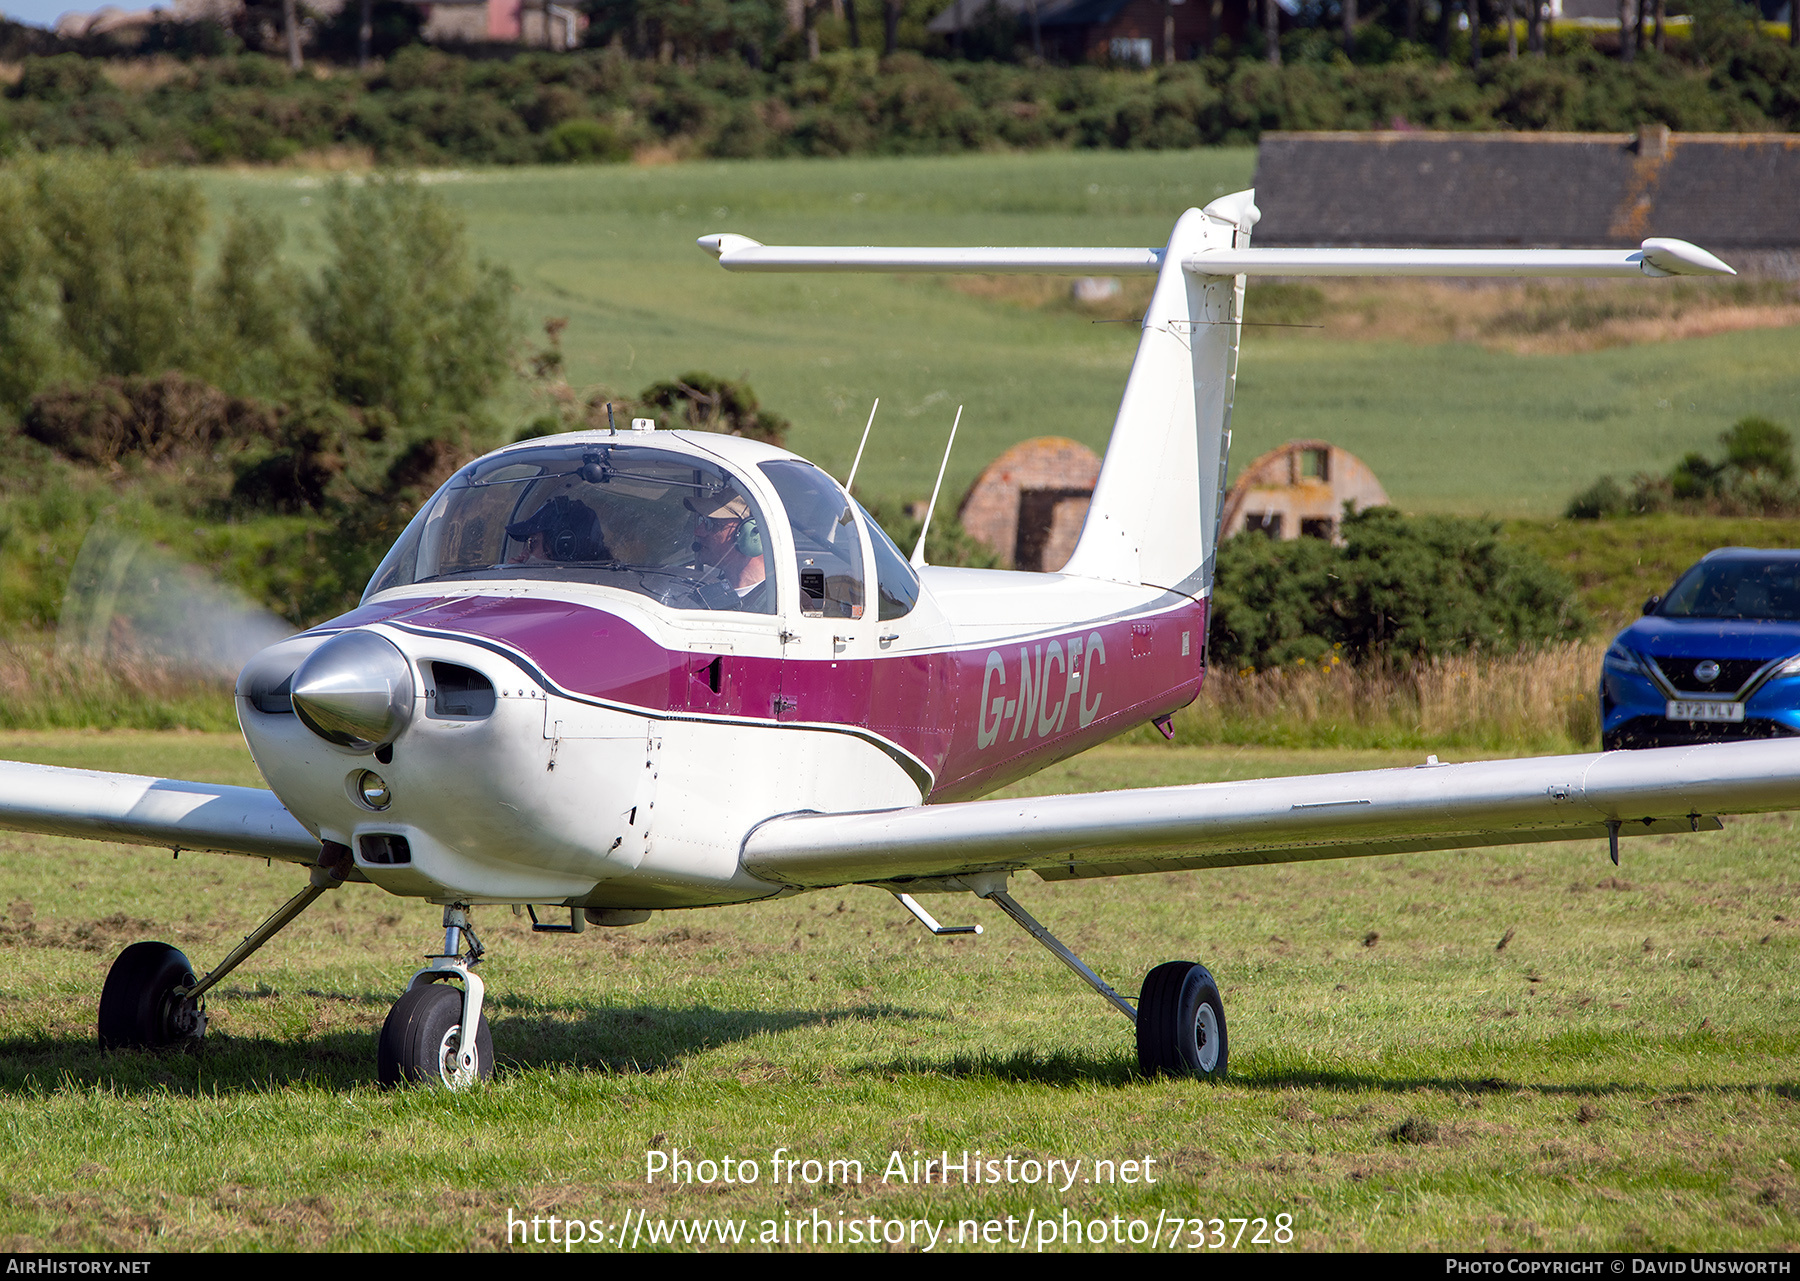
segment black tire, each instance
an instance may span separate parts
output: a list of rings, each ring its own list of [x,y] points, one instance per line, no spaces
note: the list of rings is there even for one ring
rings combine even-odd
[[[98,1038],[101,1049],[155,1048],[199,1040],[204,1035],[205,1019],[196,1002],[178,1000],[174,995],[176,989],[196,982],[190,963],[182,952],[166,943],[145,941],[126,947],[111,967],[102,990],[98,1014]]]
[[[1138,1005],[1137,1042],[1140,1069],[1147,1075],[1185,1075],[1217,1080],[1227,1074],[1228,1038],[1222,1000],[1216,982],[1204,966],[1191,962],[1169,962],[1154,968],[1145,978]]]
[[[451,1088],[460,1088],[450,1072],[460,1045],[463,994],[459,989],[440,981],[415,985],[393,1005],[378,1040],[378,1081],[386,1089],[410,1081]],[[490,1030],[484,1013],[480,1018],[476,1038],[476,1078],[484,1081],[492,1078],[494,1061]]]

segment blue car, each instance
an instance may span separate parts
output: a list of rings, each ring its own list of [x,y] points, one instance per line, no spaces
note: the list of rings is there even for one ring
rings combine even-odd
[[[1603,748],[1607,750],[1800,735],[1800,552],[1732,548],[1713,551],[1684,573],[1666,596],[1646,601],[1643,614],[1616,638],[1604,657],[1600,691]]]

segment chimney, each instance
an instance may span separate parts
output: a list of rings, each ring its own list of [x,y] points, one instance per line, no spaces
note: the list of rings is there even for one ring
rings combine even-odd
[[[1642,125],[1637,133],[1635,146],[1639,159],[1660,161],[1667,158],[1670,148],[1670,128],[1663,124]]]

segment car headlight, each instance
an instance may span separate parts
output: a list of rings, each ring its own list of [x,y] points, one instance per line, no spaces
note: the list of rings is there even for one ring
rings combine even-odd
[[[1781,677],[1796,675],[1800,675],[1800,655],[1794,655],[1776,669],[1774,676]]]
[[[1640,674],[1645,674],[1645,667],[1642,659],[1632,650],[1621,643],[1615,642],[1607,650],[1603,660],[1603,668],[1613,671]],[[1796,656],[1795,662],[1800,664],[1800,656]],[[1800,666],[1795,669],[1800,672]]]

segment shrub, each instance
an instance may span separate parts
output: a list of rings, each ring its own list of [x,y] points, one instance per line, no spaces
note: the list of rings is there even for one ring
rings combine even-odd
[[[1785,515],[1800,512],[1800,486],[1796,486],[1792,436],[1787,430],[1764,418],[1748,415],[1719,436],[1725,455],[1717,461],[1696,450],[1686,454],[1665,477],[1637,476],[1628,495],[1612,477],[1604,477],[1571,500],[1564,514],[1576,519],[1645,514],[1675,505],[1693,513],[1703,511],[1721,515]]]
[[[151,464],[212,459],[222,450],[234,452],[269,442],[276,437],[276,413],[270,406],[230,396],[200,380],[174,372],[155,377],[104,377],[90,384],[62,384],[34,397],[21,423],[24,433],[73,461],[106,468],[134,458]]]
[[[788,420],[761,408],[753,392],[746,382],[728,380],[696,370],[672,380],[655,383],[641,391],[638,398],[643,406],[679,416],[686,427],[747,437],[779,445],[788,430]]]
[[[1214,592],[1211,649],[1219,666],[1259,669],[1287,664],[1434,657],[1478,651],[1507,652],[1578,638],[1589,625],[1570,583],[1535,556],[1501,541],[1498,522],[1442,517],[1409,518],[1387,507],[1345,512],[1342,547],[1309,537],[1282,543],[1255,535],[1232,538],[1220,548]]]
[[[613,128],[593,119],[564,120],[549,130],[540,146],[540,154],[545,161],[552,163],[575,163],[579,162],[616,163],[630,159],[630,148]]]

